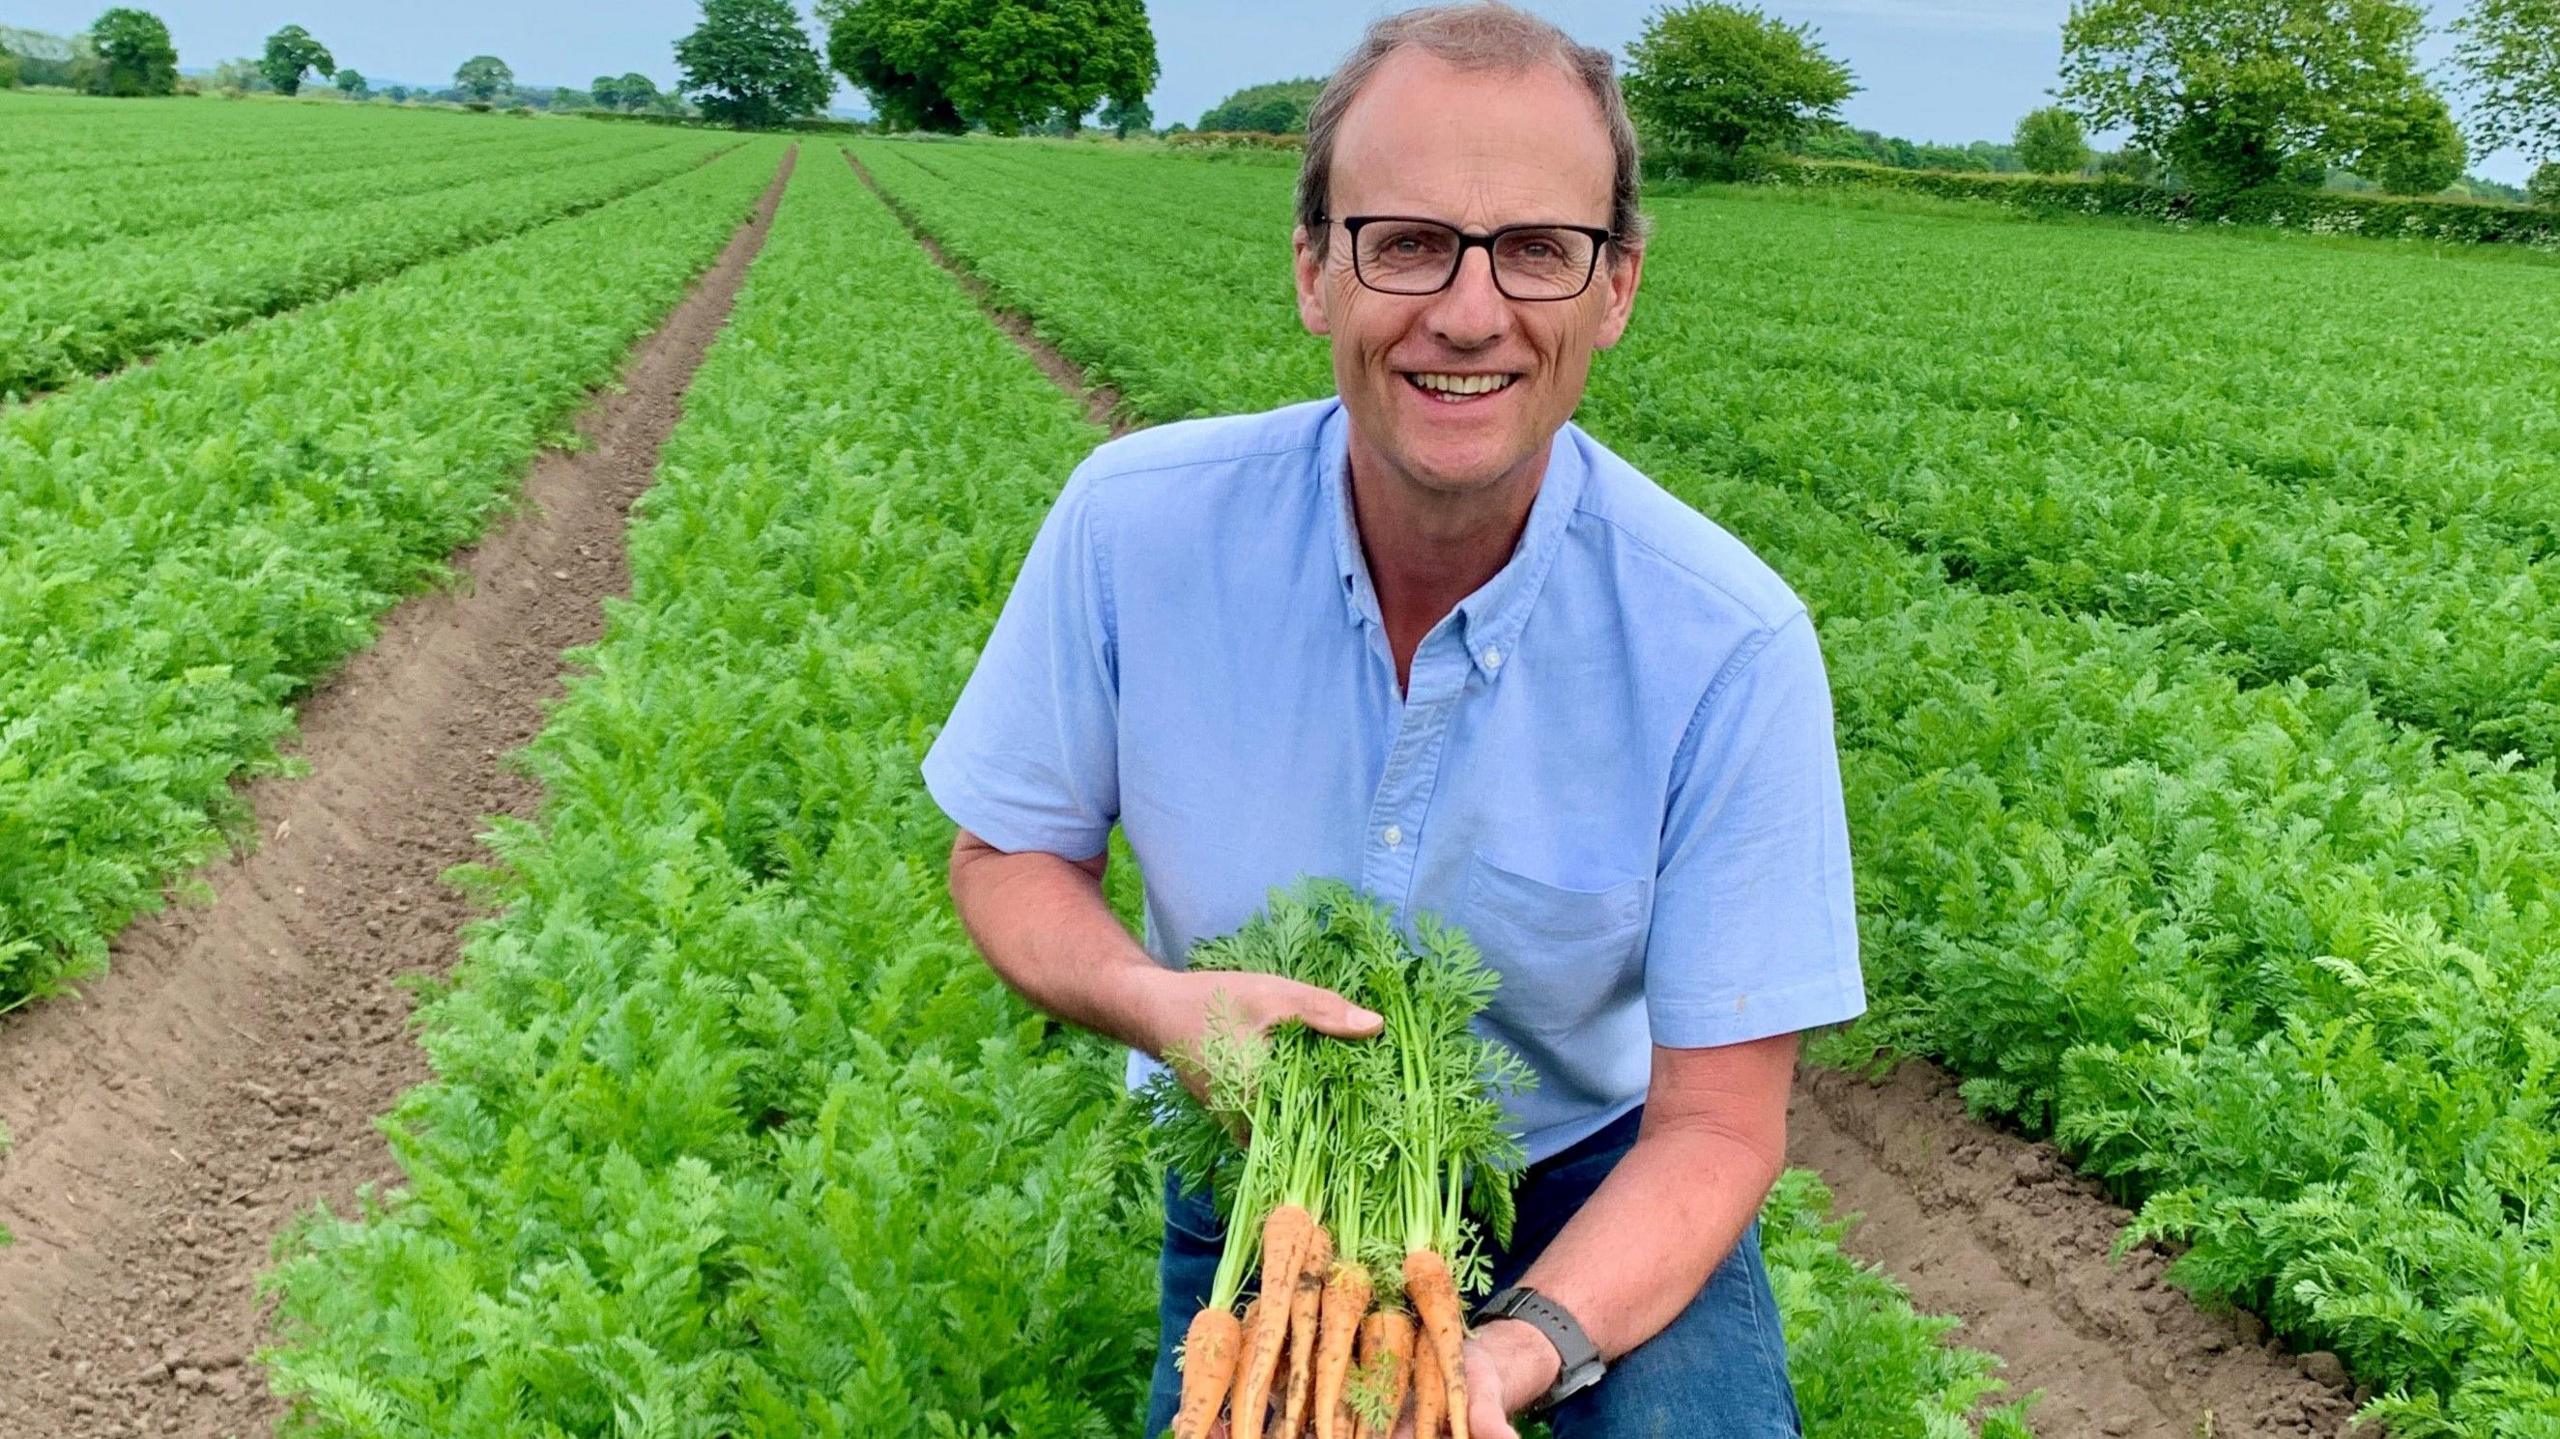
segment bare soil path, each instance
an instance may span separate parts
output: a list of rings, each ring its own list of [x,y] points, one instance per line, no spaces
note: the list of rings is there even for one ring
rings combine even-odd
[[[2265,1325],[2249,1314],[2208,1315],[2163,1278],[2170,1256],[2152,1245],[2112,1261],[2111,1248],[2130,1216],[2094,1183],[2075,1174],[2050,1147],[1978,1124],[1965,1114],[1950,1076],[1915,1061],[1881,1085],[1810,1066],[1802,1072],[1791,1109],[1791,1162],[1820,1172],[1845,1210],[1865,1215],[1843,1247],[1902,1282],[1922,1311],[1956,1315],[1966,1322],[1952,1340],[2002,1357],[2013,1397],[2043,1392],[2030,1417],[2042,1439],[2232,1439],[2236,1436],[2324,1439],[2346,1435],[2355,1400],[2334,1355],[2293,1356],[2269,1341]],[[844,157],[929,254],[1048,375],[1117,435],[1132,427],[1116,392],[1100,384],[1038,334],[1029,317],[1002,307],[985,282],[956,261],[848,150]]]
[[[1950,1075],[1914,1061],[1881,1084],[1807,1065],[1800,1073],[1790,1116],[1790,1161],[1821,1173],[1843,1210],[1864,1214],[1843,1248],[1894,1275],[1924,1311],[1957,1315],[1965,1322],[1955,1341],[2000,1355],[2013,1395],[2044,1391],[2030,1416],[2043,1439],[2132,1436],[2136,1439],[2229,1439],[2233,1436],[2344,1437],[2356,1401],[2333,1354],[2292,1355],[2270,1342],[2265,1325],[2246,1313],[2208,1314],[2164,1278],[2170,1256],[2154,1244],[2109,1258],[2129,1215],[2046,1145],[1981,1125],[1967,1116]]]
[[[135,923],[116,943],[110,971],[79,996],[37,1006],[0,1023],[0,1117],[18,1141],[0,1163],[0,1218],[19,1242],[0,1251],[0,1437],[34,1439],[266,1435],[281,1412],[250,1359],[267,1317],[253,1290],[278,1226],[320,1200],[348,1213],[357,1187],[397,1178],[373,1120],[427,1071],[408,1030],[406,976],[445,970],[473,906],[438,880],[447,867],[478,858],[483,815],[532,815],[538,791],[504,759],[536,734],[559,685],[561,651],[599,637],[602,599],[628,588],[623,542],[627,507],[647,486],[686,389],[761,244],[794,162],[787,157],[755,216],[579,423],[590,447],[541,457],[525,483],[526,507],[456,559],[462,585],[405,602],[386,619],[379,642],[311,696],[299,714],[308,775],[252,785],[260,846],[208,872],[215,899]]]

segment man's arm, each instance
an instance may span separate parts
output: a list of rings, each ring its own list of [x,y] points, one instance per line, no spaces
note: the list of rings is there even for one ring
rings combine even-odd
[[[1000,978],[1028,1002],[1047,1013],[1160,1058],[1189,1051],[1221,1004],[1229,1007],[1239,1022],[1256,1029],[1296,1017],[1318,1032],[1352,1039],[1377,1033],[1380,1017],[1325,990],[1275,976],[1189,973],[1161,968],[1115,917],[1101,888],[1109,852],[1078,862],[1040,851],[1001,852],[964,829],[957,836],[948,868],[955,909],[976,946]]]
[[[1636,1143],[1521,1279],[1572,1312],[1605,1358],[1613,1360],[1655,1336],[1686,1308],[1738,1242],[1784,1167],[1786,1108],[1799,1041],[1793,1033],[1719,1047],[1692,1049],[1654,1047],[1650,1093]],[[1479,1349],[1500,1379],[1503,1412],[1515,1412],[1551,1387],[1558,1375],[1559,1356],[1542,1332],[1520,1320],[1495,1320],[1478,1332]]]

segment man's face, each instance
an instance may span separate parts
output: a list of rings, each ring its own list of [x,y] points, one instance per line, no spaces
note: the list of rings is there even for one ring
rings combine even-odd
[[[1580,400],[1594,350],[1615,344],[1628,321],[1642,256],[1605,246],[1590,287],[1569,301],[1514,301],[1496,289],[1484,248],[1470,248],[1449,288],[1427,296],[1388,295],[1366,288],[1355,278],[1349,234],[1335,222],[1321,261],[1303,228],[1294,239],[1301,318],[1312,332],[1331,336],[1337,385],[1360,443],[1417,484],[1449,492],[1482,491],[1534,472]],[[1422,51],[1395,53],[1380,67],[1343,117],[1332,165],[1328,219],[1365,215],[1424,216],[1477,233],[1512,224],[1548,222],[1608,226],[1614,158],[1598,106],[1575,80],[1550,65],[1518,73],[1462,71]],[[1429,379],[1496,376],[1500,388],[1461,397],[1430,389]]]

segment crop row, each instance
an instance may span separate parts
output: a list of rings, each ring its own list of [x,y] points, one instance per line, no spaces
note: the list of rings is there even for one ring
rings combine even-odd
[[[700,163],[730,141],[714,136],[672,131],[644,149],[582,153],[571,164],[467,183],[424,197],[397,194],[334,211],[318,221],[293,213],[263,213],[237,224],[127,237],[0,264],[0,397],[57,387],[179,342],[197,339],[444,255],[590,209],[653,185]]]
[[[90,97],[28,91],[0,92],[0,172],[16,183],[113,166],[120,172],[159,172],[165,169],[260,163],[275,154],[319,155],[377,144],[385,137],[410,137],[421,146],[447,144],[487,134],[508,121],[447,110],[352,106],[329,101],[286,102],[263,100],[240,103],[197,97],[122,99],[105,105]]]
[[[2056,1134],[2084,1165],[2144,1204],[2134,1230],[2191,1243],[2175,1273],[2196,1291],[2257,1307],[2300,1343],[2334,1347],[2384,1396],[2371,1408],[2408,1436],[2518,1432],[2560,1410],[2560,1031],[2560,798],[2547,775],[2496,765],[2383,719],[2354,687],[2238,683],[2217,656],[2157,628],[2061,614],[1952,579],[1937,561],[1764,477],[1763,466],[1700,444],[1671,397],[1702,357],[1688,328],[1711,298],[1675,293],[1598,367],[1582,417],[1598,436],[1768,557],[1817,612],[1839,712],[1873,1010],[1830,1054],[1926,1053],[1955,1067],[1977,1107]],[[1330,390],[1325,351],[1299,331],[1282,264],[1287,174],[1160,159],[1125,189],[1031,149],[862,143],[857,150],[940,242],[1146,418],[1262,407]],[[1668,235],[1699,234],[1711,213],[1722,245],[1755,246],[1799,221],[1787,202],[1663,203]],[[1973,226],[1974,268],[1994,273],[2033,232],[1991,221]],[[1259,235],[1221,228],[1218,213],[1276,217]]]
[[[157,900],[163,881],[212,855],[241,813],[231,782],[276,767],[293,697],[369,638],[373,616],[440,573],[442,558],[504,505],[526,462],[713,257],[771,175],[778,147],[762,142],[578,218],[416,268],[394,280],[180,352],[155,367],[0,414],[0,836],[0,1007],[55,990],[101,964],[107,935]]]
[[[315,1435],[529,1435],[626,1429],[689,1434],[1102,1436],[1129,1432],[1153,1357],[1157,1186],[1110,1047],[1043,1022],[1008,995],[971,953],[943,889],[950,828],[921,787],[916,765],[969,669],[1055,487],[1101,435],[936,269],[841,164],[803,164],[730,322],[697,378],[632,537],[633,589],[530,757],[547,791],[540,826],[505,826],[487,888],[503,906],[422,1018],[438,1077],[404,1099],[389,1125],[409,1189],[354,1219],[313,1221],[290,1239],[279,1280],[285,1340],[270,1369]],[[1842,1257],[1817,1182],[1789,1178],[1766,1231],[1814,1434],[1835,1439],[1965,1433],[1991,1361],[1935,1342],[1950,1321],[1917,1318],[1886,1279]],[[1136,895],[1124,865],[1111,886],[1126,915]],[[2024,1434],[2005,1411],[1984,1432]]]
[[[575,162],[588,156],[626,154],[650,148],[653,138],[606,127],[492,127],[464,142],[424,147],[417,136],[387,135],[358,146],[316,155],[288,152],[198,172],[83,170],[46,184],[12,182],[12,207],[0,217],[0,262],[107,239],[238,223],[289,212],[307,225],[332,223],[330,212],[384,197],[408,195]]]

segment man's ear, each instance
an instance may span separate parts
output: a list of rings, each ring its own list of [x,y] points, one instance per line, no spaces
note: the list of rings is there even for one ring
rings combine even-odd
[[[1597,336],[1597,349],[1609,349],[1619,342],[1630,320],[1634,301],[1640,282],[1645,251],[1639,247],[1614,249],[1605,274],[1607,289],[1607,307]]]
[[[1329,319],[1324,306],[1323,260],[1315,251],[1307,227],[1301,224],[1294,228],[1292,237],[1293,271],[1298,309],[1302,323],[1311,334],[1320,336],[1329,335]]]

